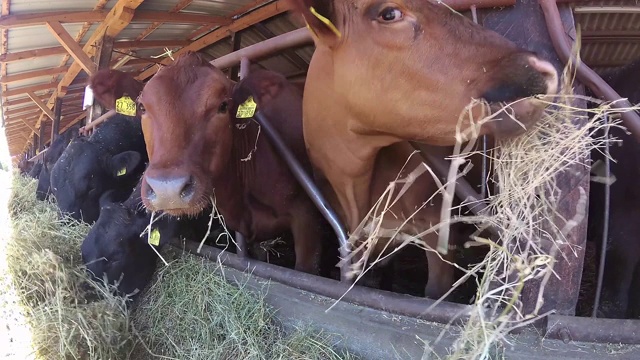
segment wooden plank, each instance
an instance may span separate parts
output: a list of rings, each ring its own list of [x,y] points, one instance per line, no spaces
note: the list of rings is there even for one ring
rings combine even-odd
[[[56,75],[66,72],[68,69],[68,67],[57,67],[53,68],[50,68],[32,71],[29,71],[16,74],[1,76],[0,79],[0,83],[5,84],[30,79],[41,77],[45,76]]]
[[[64,23],[101,22],[106,16],[108,11],[55,11],[53,12],[43,12],[32,14],[22,14],[3,17],[0,21],[0,29],[6,29],[43,24],[50,21],[54,21]]]
[[[63,99],[59,97],[56,100],[54,107],[54,118],[52,124],[51,137],[51,141],[55,140],[59,135],[60,122],[62,114]]]
[[[8,50],[8,30],[3,28],[0,32],[0,56],[4,56]],[[9,16],[10,8],[10,0],[2,0],[0,12],[1,17]],[[7,63],[0,63],[0,76],[7,76]],[[4,93],[7,89],[6,84],[0,84],[0,90]],[[2,116],[2,122],[4,126],[5,117]]]
[[[51,47],[45,48],[23,51],[12,53],[7,53],[0,55],[0,62],[7,63],[25,60],[33,59],[33,58],[49,56],[66,54],[67,52],[64,47]]]
[[[87,42],[83,47],[83,51],[89,55],[93,55],[95,51],[92,46],[106,34],[115,38],[131,21],[136,8],[144,1],[142,0],[118,0],[109,12],[104,20],[91,35]],[[56,97],[65,95],[66,91],[65,88],[69,86],[77,76],[81,70],[80,65],[74,62],[58,84],[58,89],[52,95],[47,103],[47,107],[52,107]],[[43,120],[41,115],[37,125]]]
[[[96,10],[92,11],[60,11],[13,15],[4,17],[0,21],[0,29],[7,29],[38,25],[44,24],[48,22],[71,23],[83,23],[88,22],[95,23],[105,21],[108,16],[109,12],[102,10]],[[133,21],[140,22],[151,22],[193,24],[207,24],[228,25],[231,21],[225,17],[202,14],[184,13],[172,13],[161,11],[142,11],[135,14]]]
[[[44,113],[46,115],[52,120],[56,117],[55,116],[53,112],[47,107],[45,103],[40,100],[37,95],[36,95],[32,92],[27,92],[27,94],[32,100]]]
[[[252,25],[287,11],[291,9],[291,5],[287,2],[279,0],[250,13],[236,20],[228,26],[223,26],[209,34],[204,36],[185,47],[174,53],[174,58],[187,51],[197,51],[221,40],[229,36],[230,32],[238,32]],[[140,73],[136,78],[139,80],[144,80],[155,74],[158,68],[156,65]],[[171,58],[166,58],[161,62],[166,65],[172,62]]]
[[[58,21],[50,21],[45,24],[52,34],[75,60],[76,62],[80,64],[87,74],[91,75],[96,71],[96,67],[83,49]]]
[[[95,58],[96,65],[98,69],[105,69],[109,68],[110,60],[111,62],[112,50],[114,41],[113,37],[105,35],[99,43],[97,47]],[[91,105],[87,111],[86,124],[90,123],[94,119],[98,118],[103,114],[104,110],[102,106],[94,99],[93,103]]]
[[[21,94],[25,94],[29,92],[33,92],[45,90],[55,89],[56,84],[52,83],[47,83],[45,84],[41,84],[23,87],[13,89],[3,92],[3,98],[11,97],[12,96]]]
[[[139,41],[121,41],[115,42],[113,47],[116,49],[138,49],[161,48],[167,47],[170,48],[188,46],[191,42],[187,40],[146,40],[142,41],[138,40]]]
[[[541,9],[537,2],[530,2],[526,0],[519,0],[515,7],[498,10],[482,10],[478,12],[483,19],[482,24],[538,55],[542,58],[551,62],[561,74],[564,67],[552,46]],[[562,315],[574,315],[578,298],[583,266],[586,238],[586,217],[565,236],[568,243],[559,245],[559,252],[556,256],[556,263],[553,269],[558,278],[553,274],[544,288],[544,303],[537,313],[541,314],[553,310]],[[571,220],[576,214],[576,207],[580,201],[579,186],[587,193],[589,192],[589,169],[580,165],[584,159],[576,160],[576,165],[557,178],[557,183],[564,196],[558,203],[558,215]],[[523,314],[530,314],[536,306],[542,278],[526,282],[520,298]],[[568,35],[575,37],[575,25],[571,8],[567,5],[558,5]],[[553,218],[554,226],[561,230],[565,225],[564,220]],[[575,105],[584,108],[586,104],[582,102]],[[584,123],[576,123],[576,126],[584,126]],[[550,251],[546,244],[545,251]],[[579,89],[575,92],[580,93]]]
[[[136,37],[136,40],[141,40],[145,38],[163,24],[163,22],[153,22],[151,25],[141,32],[141,34]],[[180,0],[168,13],[175,13],[185,8],[191,4],[194,0]]]
[[[169,23],[192,24],[230,25],[231,20],[225,17],[215,16],[204,14],[180,13],[174,13],[159,11],[144,11],[136,13],[133,18],[133,21],[138,22],[160,22]]]

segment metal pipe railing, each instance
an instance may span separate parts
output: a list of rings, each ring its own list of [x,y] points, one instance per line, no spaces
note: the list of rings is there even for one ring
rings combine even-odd
[[[306,172],[275,129],[264,115],[257,110],[253,117],[259,124],[280,156],[284,159],[293,174],[320,212],[330,224],[336,235],[340,244],[340,254],[343,259],[347,259],[349,252],[348,242],[345,231],[337,215],[326,200],[311,178]],[[348,281],[347,273],[349,265],[347,261],[340,269],[341,277],[341,281]]]
[[[557,5],[556,0],[539,0],[539,3],[542,8],[548,31],[555,50],[565,65],[570,61],[574,64],[578,80],[591,89],[595,95],[608,101],[614,101],[623,98],[596,73],[584,63],[578,63],[577,59],[571,53],[570,40],[566,34],[564,29]],[[640,117],[633,109],[620,113],[624,124],[630,131],[636,140],[640,142]],[[621,100],[611,105],[619,109],[630,108],[632,105],[626,100]]]

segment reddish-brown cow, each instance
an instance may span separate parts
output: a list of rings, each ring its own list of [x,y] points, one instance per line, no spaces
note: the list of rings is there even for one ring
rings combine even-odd
[[[144,85],[133,78],[130,74],[114,69],[103,69],[98,71],[90,77],[89,84],[96,99],[101,105],[110,110],[115,109],[116,100],[126,95],[135,101],[144,87]]]
[[[450,145],[454,144],[459,115],[472,99],[484,99],[494,105],[538,94],[554,94],[557,90],[558,74],[551,64],[516,46],[496,33],[475,24],[464,17],[428,0],[291,0],[299,14],[303,16],[313,35],[316,47],[309,68],[304,92],[303,119],[304,136],[308,152],[317,174],[326,179],[322,189],[339,212],[348,229],[354,231],[407,158],[412,148],[404,141],[413,140],[433,145]],[[428,199],[436,187],[428,181],[412,188],[386,217],[383,227],[393,229]],[[442,295],[451,285],[453,269],[443,264],[436,254],[428,253],[429,279],[426,296],[435,297]],[[403,230],[413,234],[438,222],[440,198],[421,211]],[[512,106],[514,115],[526,126],[534,124],[543,108],[536,100],[525,100]],[[505,119],[484,125],[480,133],[504,136],[514,135],[522,131],[520,125],[511,120]],[[433,246],[436,238],[433,234],[422,239]],[[481,113],[481,108],[473,108],[477,116]]]
[[[215,196],[215,204],[230,230],[238,231],[250,241],[263,241],[290,230],[294,239],[297,270],[318,274],[322,227],[322,217],[281,158],[275,152],[264,135],[259,135],[259,129],[255,121],[235,120],[235,108],[229,102],[233,84],[223,73],[195,53],[187,53],[168,66],[161,69],[145,86],[139,99],[142,110],[143,127],[150,161],[142,181],[142,196],[145,206],[153,211],[161,210],[176,216],[198,213]],[[270,118],[288,146],[310,172],[310,165],[305,152],[301,120],[302,97],[282,76],[266,71],[257,71],[236,85],[235,96],[251,93],[260,110]]]

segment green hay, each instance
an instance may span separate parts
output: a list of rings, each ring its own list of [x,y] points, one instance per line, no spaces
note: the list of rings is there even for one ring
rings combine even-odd
[[[129,310],[126,306],[128,299],[113,295],[113,289],[92,281],[87,275],[82,265],[80,246],[90,227],[68,219],[59,219],[55,204],[39,201],[35,199],[36,180],[15,174],[8,209],[13,230],[6,246],[6,254],[8,274],[2,274],[15,289],[17,301],[27,320],[35,359],[149,359],[154,358],[201,359],[350,359],[351,355],[334,351],[328,336],[306,328],[284,331],[274,317],[275,311],[263,301],[265,291],[251,292],[227,282],[221,277],[215,264],[186,255],[170,262],[168,266],[159,263],[159,270],[150,287]]]
[[[263,302],[264,291],[254,293],[244,290],[242,284],[238,287],[227,282],[219,274],[218,265],[190,255],[183,255],[159,272],[157,281],[144,295],[144,299],[136,311],[134,319],[146,344],[157,354],[176,359],[337,359],[353,358],[347,354],[339,354],[327,345],[328,339],[307,329],[297,329],[287,335],[274,320],[274,310]]]

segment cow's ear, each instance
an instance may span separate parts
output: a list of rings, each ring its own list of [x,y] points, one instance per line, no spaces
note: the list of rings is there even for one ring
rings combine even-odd
[[[112,157],[110,162],[111,172],[114,177],[122,177],[126,176],[130,173],[140,164],[141,160],[141,156],[138,152],[134,151],[126,151]]]
[[[108,190],[100,196],[99,201],[100,208],[115,203],[117,203],[115,191],[113,190]]]
[[[339,41],[342,35],[340,31],[335,24],[335,14],[333,4],[333,0],[289,0],[292,10],[303,17],[317,45],[321,45],[329,47],[334,47]]]

